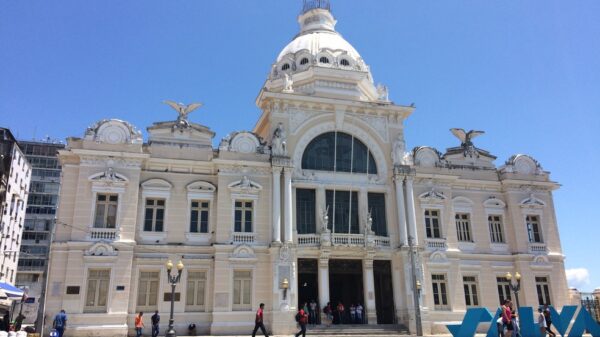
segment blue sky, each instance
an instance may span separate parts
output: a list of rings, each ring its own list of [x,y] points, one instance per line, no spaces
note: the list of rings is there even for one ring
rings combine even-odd
[[[337,28],[370,65],[375,81],[388,85],[391,99],[399,104],[415,103],[417,109],[405,125],[408,146],[431,145],[441,150],[458,144],[448,130],[452,127],[486,130],[486,134],[476,139],[476,145],[496,154],[498,166],[515,152],[533,155],[562,187],[554,196],[567,267],[571,269],[571,284],[587,291],[600,286],[600,261],[589,256],[600,237],[598,210],[600,185],[597,172],[600,165],[600,37],[600,1],[464,1],[332,0],[332,10],[339,22]],[[19,138],[81,136],[85,128],[99,119],[112,117],[124,119],[143,129],[155,121],[172,120],[175,112],[160,102],[167,99],[185,102],[200,101],[206,105],[191,116],[191,120],[208,126],[216,132],[215,142],[232,130],[252,129],[260,111],[253,104],[274,59],[299,29],[295,19],[301,7],[301,0],[141,1],[18,1],[0,1],[0,125],[10,127]]]

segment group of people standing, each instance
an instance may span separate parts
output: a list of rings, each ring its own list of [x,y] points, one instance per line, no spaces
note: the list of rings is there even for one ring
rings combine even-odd
[[[323,309],[323,311],[326,315],[331,324],[364,324],[364,307],[360,303],[356,304],[351,304],[347,311],[343,303],[340,301],[334,309],[328,301],[327,305]]]
[[[501,308],[501,315],[497,322],[498,333],[499,337],[521,337],[519,323],[518,315],[511,300],[506,299]],[[538,307],[538,312],[537,321],[542,337],[546,337],[548,334],[551,337],[556,337],[556,334],[551,330],[552,320],[548,305]]]
[[[143,317],[144,313],[140,311],[135,317],[134,323],[135,325],[136,337],[141,337],[142,335],[143,329],[145,326],[143,321]],[[160,317],[158,310],[156,310],[154,314],[154,315],[151,316],[152,332],[152,337],[157,337],[159,333],[159,329]]]

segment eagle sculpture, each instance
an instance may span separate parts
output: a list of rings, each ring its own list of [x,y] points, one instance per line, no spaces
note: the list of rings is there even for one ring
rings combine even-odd
[[[461,146],[466,147],[473,146],[472,139],[480,135],[484,134],[484,131],[471,130],[467,132],[464,129],[460,128],[452,128],[450,130],[454,136],[456,136],[461,142]]]
[[[178,116],[177,121],[187,121],[187,116],[193,111],[199,108],[204,104],[200,103],[193,103],[186,105],[182,103],[177,103],[173,101],[169,100],[165,100],[164,103],[168,105],[178,112]]]

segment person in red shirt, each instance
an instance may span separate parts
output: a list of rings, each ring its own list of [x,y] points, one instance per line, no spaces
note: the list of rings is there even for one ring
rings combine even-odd
[[[300,326],[300,331],[294,335],[296,336],[294,337],[298,337],[301,335],[304,337],[306,336],[306,326],[308,322],[308,314],[302,309],[300,309],[297,315],[297,321]]]
[[[259,308],[256,313],[255,322],[255,326],[253,330],[252,337],[255,337],[257,330],[260,328],[263,333],[265,337],[269,337],[266,331],[263,321],[263,315],[264,303],[260,303]]]

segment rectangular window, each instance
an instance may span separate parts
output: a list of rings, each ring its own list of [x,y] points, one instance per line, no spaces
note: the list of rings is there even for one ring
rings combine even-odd
[[[476,277],[472,276],[463,276],[463,285],[465,298],[465,302],[467,307],[479,306],[478,294],[477,289],[477,281]]]
[[[510,282],[504,277],[497,277],[497,285],[499,300],[499,304],[503,304],[506,299],[512,300],[511,295]]]
[[[206,275],[204,271],[188,271],[187,281],[186,302],[186,311],[204,311],[205,299]]]
[[[549,284],[548,277],[535,277],[537,294],[538,296],[538,304],[541,305],[551,305],[550,289]]]
[[[326,190],[326,204],[328,208],[328,213],[329,221],[328,228],[334,233],[359,234],[358,205],[358,192]]]
[[[543,242],[541,234],[540,227],[539,217],[536,215],[527,215],[526,218],[526,222],[528,234],[529,242],[534,243],[541,243]]]
[[[241,200],[235,200],[235,206],[234,232],[245,232],[249,233],[253,232],[253,201]]]
[[[164,225],[165,201],[164,199],[146,199],[145,208],[144,227],[144,231],[151,232],[162,232]]]
[[[209,217],[209,208],[210,204],[209,201],[203,201],[195,200],[191,201],[190,222],[190,233],[208,233]]]
[[[298,234],[311,234],[316,233],[316,209],[315,204],[316,204],[315,189],[302,189],[298,188],[296,191],[296,225]]]
[[[456,213],[455,216],[455,220],[457,232],[458,242],[473,242],[471,233],[470,224],[470,213]]]
[[[116,223],[118,203],[118,195],[114,194],[97,194],[95,214],[94,227],[97,228],[116,228]]]
[[[424,216],[425,220],[426,234],[427,238],[441,238],[440,219],[439,210],[433,210],[429,209],[424,211]]]
[[[106,312],[110,277],[110,270],[106,269],[92,269],[88,271],[87,290],[84,312]]]
[[[233,292],[233,310],[251,310],[251,296],[252,276],[250,271],[234,271]]]
[[[159,272],[140,272],[138,288],[137,306],[147,309],[156,309],[157,305],[158,298]]]
[[[376,235],[381,236],[387,236],[387,225],[386,216],[385,197],[385,193],[368,193],[368,207],[371,214],[372,220],[372,225],[371,229]]]
[[[449,308],[447,298],[447,285],[446,280],[444,274],[432,274],[432,282],[434,305],[435,310],[448,310]]]
[[[502,217],[499,215],[490,215],[488,216],[488,220],[490,235],[490,239],[492,243],[505,243],[505,241],[503,231]]]

